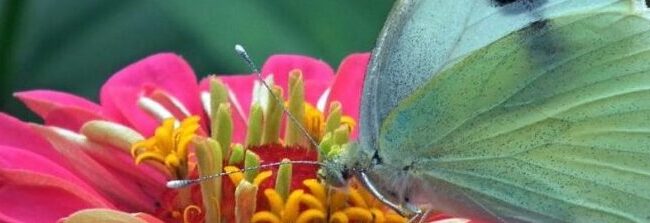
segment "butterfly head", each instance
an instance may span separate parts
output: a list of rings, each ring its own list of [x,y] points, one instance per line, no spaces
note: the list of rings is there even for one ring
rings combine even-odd
[[[322,154],[323,159],[321,168],[318,173],[320,179],[324,182],[335,187],[345,187],[350,179],[356,175],[355,172],[363,171],[369,168],[371,158],[364,155],[355,143],[346,144],[346,145],[343,149],[336,151],[332,151],[326,155]]]

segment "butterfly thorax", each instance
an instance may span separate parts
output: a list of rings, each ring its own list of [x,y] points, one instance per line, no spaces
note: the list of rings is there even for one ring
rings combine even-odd
[[[353,143],[348,145],[345,149],[337,153],[332,153],[322,156],[324,157],[323,162],[324,164],[319,173],[321,179],[330,185],[337,187],[342,187],[346,186],[348,181],[356,174],[353,173],[360,171],[365,171],[371,169],[373,165],[372,156],[360,150],[357,144]]]
[[[347,186],[350,180],[355,179],[362,185],[372,192],[374,190],[387,201],[398,206],[406,206],[411,204],[413,194],[422,193],[413,182],[417,181],[412,174],[412,169],[397,168],[394,166],[384,162],[380,155],[374,150],[365,149],[357,144],[351,144],[348,148],[337,154],[332,154],[323,160],[324,165],[319,173],[322,180],[335,187],[342,187]]]

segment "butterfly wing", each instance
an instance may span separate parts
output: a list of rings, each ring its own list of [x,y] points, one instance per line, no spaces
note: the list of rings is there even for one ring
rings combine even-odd
[[[472,217],[473,213],[490,213],[495,220],[516,221],[614,222],[650,222],[650,88],[650,22],[641,1],[591,1],[584,7],[574,4],[581,1],[536,1],[515,1],[507,5],[470,6],[458,35],[452,31],[422,21],[417,12],[436,8],[423,2],[406,4],[394,28],[400,30],[401,34],[384,34],[375,53],[365,88],[361,125],[371,124],[360,132],[362,149],[376,148],[385,164],[397,168],[412,166],[411,173],[437,194],[428,194],[434,200],[450,200],[461,194],[470,208],[455,213]],[[501,20],[521,15],[513,4],[525,10],[521,25],[508,24]],[[456,1],[440,1],[451,12],[463,14],[462,7],[454,8]],[[432,39],[440,43],[431,45],[435,50],[419,48]],[[427,29],[443,29],[439,33],[432,31],[424,36]],[[512,14],[502,7],[512,7]],[[501,34],[491,36],[490,30]]]
[[[396,3],[377,41],[364,85],[364,93],[361,108],[361,128],[360,143],[365,148],[377,148],[375,143],[379,133],[379,125],[396,105],[445,67],[450,66],[468,54],[489,44],[510,33],[521,29],[545,17],[556,17],[582,11],[594,10],[616,4],[620,4],[620,0],[590,0],[588,5],[581,1],[561,0],[540,0],[508,1],[486,0],[457,0],[453,1],[437,0],[418,1],[404,0]]]
[[[365,80],[361,109],[359,141],[363,148],[377,148],[376,140],[379,135],[379,125],[397,104],[430,79],[432,75],[453,64],[466,55],[489,44],[510,33],[523,28],[545,16],[557,17],[579,11],[592,10],[619,3],[619,0],[540,0],[508,1],[486,0],[457,0],[453,1],[437,0],[418,1],[414,0],[403,0],[396,3],[377,41]]]

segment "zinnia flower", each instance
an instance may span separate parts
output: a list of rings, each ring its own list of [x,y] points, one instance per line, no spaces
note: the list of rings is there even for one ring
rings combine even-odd
[[[354,54],[343,60],[336,74],[326,63],[308,57],[292,55],[278,55],[270,57],[262,68],[262,76],[273,88],[273,94],[263,87],[255,75],[211,76],[198,83],[190,66],[181,58],[173,54],[157,54],[130,65],[112,76],[101,89],[99,104],[65,93],[46,90],[20,92],[15,95],[44,120],[44,124],[25,123],[0,112],[0,197],[4,199],[0,206],[0,222],[91,222],[111,220],[121,222],[404,222],[404,218],[390,211],[354,182],[348,192],[334,191],[316,179],[317,165],[289,164],[290,160],[317,161],[324,151],[318,151],[291,120],[286,118],[274,95],[281,95],[286,107],[321,148],[328,151],[344,149],[349,141],[356,138],[359,102],[368,54]],[[227,177],[215,177],[178,190],[164,187],[167,181],[207,177],[229,171]],[[268,169],[250,169],[258,166],[281,161],[285,163]],[[236,172],[244,168],[248,171]]]

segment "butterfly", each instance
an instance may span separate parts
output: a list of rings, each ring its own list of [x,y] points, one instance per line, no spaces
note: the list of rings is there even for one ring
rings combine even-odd
[[[418,215],[427,210],[436,210],[455,216],[488,222],[650,222],[650,16],[644,1],[622,0],[510,0],[506,1],[484,0],[403,0],[396,3],[377,41],[364,83],[358,145],[337,156],[325,161],[326,180],[333,185],[344,185],[347,179],[356,178],[385,203],[406,215]]]

